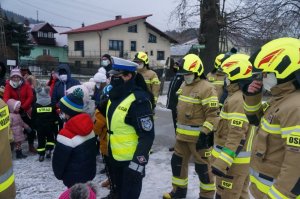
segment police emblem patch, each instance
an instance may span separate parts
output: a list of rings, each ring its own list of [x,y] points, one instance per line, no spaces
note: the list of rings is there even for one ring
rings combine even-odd
[[[153,127],[153,123],[150,117],[144,117],[146,118],[142,118],[140,119],[141,125],[143,130],[148,131],[150,131]]]

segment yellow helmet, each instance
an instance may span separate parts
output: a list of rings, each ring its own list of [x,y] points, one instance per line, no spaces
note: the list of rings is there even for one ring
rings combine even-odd
[[[264,72],[271,72],[275,73],[277,79],[281,79],[285,78],[294,72],[300,69],[300,40],[295,38],[291,38],[285,37],[287,38],[281,38],[273,40],[262,46],[261,49],[251,56],[250,60],[255,68],[260,69]]]
[[[139,51],[141,52],[136,53],[135,57],[133,61],[135,62],[140,61],[144,63],[145,64],[149,64],[149,61],[148,56],[145,52]]]
[[[222,63],[222,60],[225,56],[225,54],[220,54],[215,58],[215,62],[214,65],[216,69],[219,69]]]
[[[198,75],[196,76],[201,76],[204,71],[204,69],[203,64],[201,60],[197,55],[193,54],[187,54],[182,60],[182,68],[180,72],[178,73],[185,74],[191,73],[195,73]]]
[[[227,74],[229,80],[232,81],[249,78],[250,77],[252,76],[252,65],[250,61],[249,60],[249,56],[244,54],[235,54],[233,55],[232,55],[224,61],[221,65],[221,70],[225,73]]]

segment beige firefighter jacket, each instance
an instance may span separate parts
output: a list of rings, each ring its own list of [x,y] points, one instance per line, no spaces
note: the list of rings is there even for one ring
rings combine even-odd
[[[154,96],[155,103],[156,103],[159,96],[160,87],[160,83],[161,83],[156,73],[152,70],[150,70],[145,67],[141,69],[138,69],[138,72],[143,76],[149,90]]]
[[[272,98],[267,102],[268,106],[263,107],[261,103],[261,95],[251,96],[244,95],[245,99],[244,107],[247,115],[259,117],[260,121],[258,130],[253,142],[253,150],[251,158],[250,171],[250,179],[260,191],[268,195],[269,198],[295,198],[296,196],[300,196],[300,171],[299,167],[300,163],[300,90],[296,89],[292,81],[291,81],[277,85],[271,89]]]
[[[10,126],[9,119],[9,113],[8,108],[4,101],[0,99],[0,198],[7,199],[11,199],[15,198],[16,194],[15,185],[15,177],[13,172],[11,151],[9,141],[9,124]]]
[[[250,125],[246,116],[244,112],[243,103],[243,94],[239,87],[240,86],[236,83],[227,86],[228,96],[221,111],[220,116],[220,120],[214,139],[214,148],[212,154],[216,159],[212,165],[217,168],[221,171],[226,174],[228,170],[232,164],[249,164],[250,160],[251,150],[253,137],[255,132],[255,127]],[[244,171],[241,171],[241,175]]]
[[[211,73],[211,72],[207,74],[207,78],[209,82],[210,82],[215,86],[217,93],[217,94],[219,101],[223,93],[224,85],[225,73],[223,73],[219,71],[215,72],[217,73]]]
[[[183,141],[194,142],[196,143],[200,133],[200,131],[207,134],[208,133],[216,130],[219,120],[218,112],[219,110],[218,100],[215,88],[211,83],[205,80],[197,78],[193,83],[188,85],[184,81],[180,88],[177,92],[178,96],[177,113],[177,130],[176,128],[177,135],[176,139]]]

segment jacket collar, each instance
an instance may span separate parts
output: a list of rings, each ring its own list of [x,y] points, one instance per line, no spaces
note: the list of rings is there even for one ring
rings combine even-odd
[[[234,95],[232,94],[234,93],[239,90],[240,90],[239,84],[237,83],[233,83],[229,85],[226,87],[226,88],[228,92],[228,96]]]
[[[278,100],[282,98],[288,94],[289,94],[295,91],[296,89],[296,88],[293,83],[294,80],[292,80],[281,84],[279,84],[273,87],[271,90],[272,97],[276,100]]]

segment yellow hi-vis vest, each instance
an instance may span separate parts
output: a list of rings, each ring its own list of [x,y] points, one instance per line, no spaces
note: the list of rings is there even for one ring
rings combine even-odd
[[[116,160],[121,161],[125,161],[132,160],[134,153],[135,153],[138,142],[138,137],[134,128],[131,126],[125,123],[125,118],[132,103],[136,99],[134,95],[135,94],[131,94],[121,102],[116,108],[112,115],[110,126],[108,120],[107,121],[107,126],[110,132],[109,137],[110,145],[112,152],[113,158]],[[111,104],[111,102],[109,99],[106,112],[106,116],[107,116],[109,108]]]

